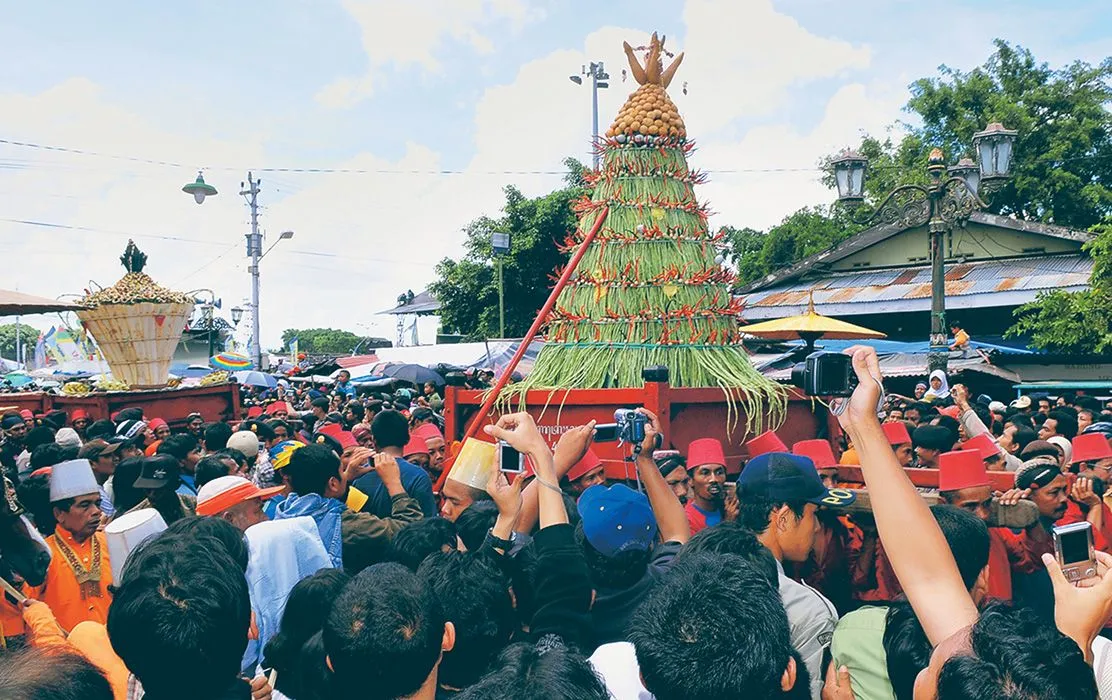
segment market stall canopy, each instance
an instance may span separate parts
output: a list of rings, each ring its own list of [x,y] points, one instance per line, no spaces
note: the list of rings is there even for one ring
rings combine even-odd
[[[814,310],[813,294],[809,301],[807,310],[804,314],[766,321],[741,327],[741,332],[751,336],[775,340],[791,340],[800,339],[806,341],[810,350],[818,338],[841,340],[864,339],[884,339],[886,334],[819,314]]]
[[[209,364],[212,368],[234,371],[249,370],[254,368],[254,363],[246,356],[238,353],[228,352],[221,352],[209,359]]]
[[[80,304],[31,295],[9,290],[0,290],[0,315],[5,316],[44,313],[77,310],[83,308]]]

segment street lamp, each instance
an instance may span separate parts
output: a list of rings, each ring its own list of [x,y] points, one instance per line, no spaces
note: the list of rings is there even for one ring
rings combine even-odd
[[[237,306],[230,309],[233,324],[238,326],[242,318],[244,311],[241,307]]]
[[[582,67],[581,74],[590,77],[592,93],[592,134],[593,168],[598,171],[600,163],[600,155],[598,149],[598,136],[599,132],[598,121],[598,90],[608,88],[607,80],[611,77],[605,71],[603,62],[592,62]],[[583,85],[583,78],[579,75],[574,74],[568,77],[574,84]]]
[[[505,339],[504,287],[503,272],[503,256],[509,253],[511,249],[511,236],[509,233],[497,232],[491,232],[491,238],[492,248],[494,253],[498,276],[499,318],[500,338]]]
[[[263,253],[262,248],[262,235],[259,231],[257,198],[260,191],[261,179],[254,179],[252,173],[248,171],[246,186],[242,181],[240,195],[244,197],[249,207],[251,216],[251,233],[246,234],[247,255],[251,260],[248,270],[252,277],[252,330],[251,339],[254,346],[253,353],[256,368],[263,369],[259,322],[259,262],[279,242],[293,237],[293,231],[283,231],[277,240]],[[218,194],[216,188],[204,182],[200,172],[195,182],[187,184],[182,188],[185,192],[193,195],[195,201],[200,205],[206,197]]]
[[[182,190],[187,193],[192,195],[197,204],[202,204],[206,196],[214,196],[218,194],[217,189],[204,181],[202,173],[198,172],[196,180],[183,186]]]
[[[985,130],[974,135],[973,144],[978,156],[978,164],[965,157],[949,170],[949,177],[944,177],[947,171],[943,152],[937,147],[930,152],[927,169],[930,179],[928,185],[906,184],[893,189],[869,217],[855,222],[863,225],[884,224],[910,228],[927,224],[930,238],[931,271],[932,283],[929,368],[945,370],[948,362],[947,331],[945,320],[945,257],[943,249],[943,234],[951,232],[955,226],[963,226],[973,212],[986,208],[987,204],[979,196],[979,190],[990,184],[998,184],[1009,177],[1016,131],[1007,129],[998,123],[991,123]],[[831,161],[840,202],[851,205],[859,203],[864,199],[864,180],[867,158],[848,150]]]

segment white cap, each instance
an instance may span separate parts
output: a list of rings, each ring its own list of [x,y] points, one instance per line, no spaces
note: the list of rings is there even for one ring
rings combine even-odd
[[[226,448],[236,450],[248,458],[259,455],[259,442],[258,437],[253,431],[239,431],[230,436],[226,444]]]
[[[53,502],[89,494],[99,494],[99,488],[89,461],[85,459],[76,459],[61,462],[53,466],[50,477],[49,500]]]
[[[996,413],[1002,414],[1006,411],[1007,407],[1003,402],[997,401],[993,401],[989,403],[988,407],[991,412]]]
[[[159,512],[151,507],[126,513],[116,518],[104,528],[113,580],[118,584],[120,582],[125,564],[129,555],[139,544],[167,529],[167,525]]]
[[[62,427],[55,435],[55,442],[59,445],[65,447],[76,447],[80,448],[82,444],[80,437],[74,429],[67,427]]]

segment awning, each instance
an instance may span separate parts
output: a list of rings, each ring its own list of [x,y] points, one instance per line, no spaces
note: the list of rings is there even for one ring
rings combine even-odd
[[[45,313],[75,310],[83,308],[79,304],[26,294],[20,292],[7,290],[0,290],[0,316],[6,316]]]

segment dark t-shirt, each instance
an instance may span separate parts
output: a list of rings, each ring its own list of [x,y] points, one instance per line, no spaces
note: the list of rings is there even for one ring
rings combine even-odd
[[[659,544],[655,547],[644,575],[634,585],[624,588],[610,588],[597,585],[595,601],[591,611],[594,634],[593,644],[586,644],[584,651],[588,656],[597,646],[613,642],[626,641],[629,621],[637,608],[662,577],[671,567],[682,546],[679,542],[672,541]]]
[[[437,505],[433,496],[430,478],[423,469],[401,458],[397,458],[402,485],[408,495],[417,501],[425,517],[435,517],[438,513]],[[377,472],[372,471],[356,480],[353,485],[360,491],[369,497],[361,510],[381,518],[390,517],[392,510],[391,498]]]

